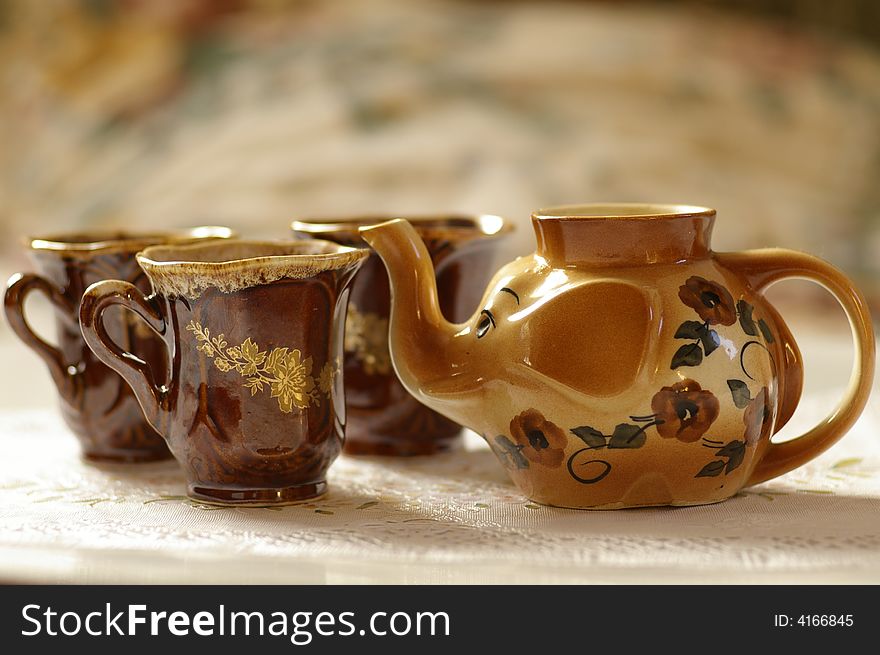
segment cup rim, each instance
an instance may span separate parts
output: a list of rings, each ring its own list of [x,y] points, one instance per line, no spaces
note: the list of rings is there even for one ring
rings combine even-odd
[[[26,237],[24,242],[31,250],[78,253],[92,253],[112,251],[139,251],[151,246],[166,243],[184,243],[205,239],[228,239],[235,236],[235,232],[226,226],[206,225],[186,228],[150,231],[106,228],[54,233],[46,235]]]
[[[137,259],[139,263],[153,269],[182,268],[227,270],[238,266],[280,263],[294,260],[310,260],[327,263],[337,262],[340,267],[367,256],[370,252],[365,248],[350,247],[319,239],[308,240],[292,239],[267,240],[234,238],[226,239],[219,243],[213,242],[182,244],[162,244],[152,245],[137,253]],[[242,247],[290,250],[304,249],[304,252],[293,252],[237,257],[229,259],[202,259],[179,257],[161,259],[157,257],[163,249],[180,253],[196,252],[212,249]],[[335,265],[324,268],[336,268]]]
[[[182,245],[158,245],[147,248],[136,255],[137,261],[150,280],[155,291],[169,297],[184,297],[195,299],[208,289],[216,289],[224,293],[230,293],[283,280],[305,280],[327,271],[354,271],[369,255],[369,249],[345,246],[322,240],[276,240],[230,239]],[[253,256],[215,257],[186,257],[187,253],[193,254],[210,249],[227,250],[241,247],[268,250],[270,254],[257,254]],[[167,255],[161,256],[163,250],[168,251]]]
[[[537,221],[611,220],[632,220],[636,221],[653,220],[670,220],[684,218],[710,218],[716,215],[716,209],[697,205],[654,203],[609,202],[607,203],[589,203],[553,206],[537,210],[532,213],[532,218]]]
[[[411,214],[405,213],[373,213],[350,216],[331,216],[301,217],[291,221],[290,228],[293,232],[317,236],[345,235],[354,237],[360,242],[359,227],[374,225],[398,218],[403,218],[410,222],[421,236],[447,235],[458,236],[499,237],[510,233],[515,229],[513,223],[496,214],[462,213]]]

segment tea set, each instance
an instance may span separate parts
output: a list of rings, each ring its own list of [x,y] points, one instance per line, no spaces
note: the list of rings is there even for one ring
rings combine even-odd
[[[29,240],[29,252],[37,272],[12,276],[5,295],[6,316],[15,333],[44,360],[58,389],[63,416],[90,461],[143,462],[174,456],[185,471],[189,496],[213,504],[263,506],[300,502],[325,493],[327,470],[340,453],[393,457],[454,452],[463,426],[480,433],[523,495],[545,505],[585,509],[709,504],[727,499],[742,489],[788,472],[824,451],[844,435],[865,407],[873,381],[875,340],[865,299],[846,275],[815,256],[777,248],[729,253],[713,252],[710,241],[716,211],[701,206],[614,203],[555,207],[532,213],[536,250],[505,265],[488,281],[493,251],[513,227],[498,215],[341,218],[293,220],[291,241],[249,241],[220,226],[153,234],[124,233],[60,235]],[[839,407],[811,431],[783,443],[771,442],[800,402],[804,369],[799,348],[779,313],[763,296],[767,287],[784,278],[807,278],[826,288],[843,307],[851,325],[856,355],[849,387]],[[59,345],[49,345],[30,329],[22,307],[30,291],[44,293],[54,305]]]

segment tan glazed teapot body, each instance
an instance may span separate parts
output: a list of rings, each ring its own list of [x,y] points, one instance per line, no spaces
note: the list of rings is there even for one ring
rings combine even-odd
[[[777,249],[717,254],[709,248],[715,210],[691,206],[614,204],[561,207],[535,213],[532,218],[537,240],[536,252],[507,264],[495,275],[473,317],[463,324],[448,324],[439,310],[431,261],[420,239],[404,219],[362,229],[362,235],[384,260],[393,286],[390,343],[392,361],[405,387],[423,403],[482,435],[521,490],[536,502],[574,508],[610,508],[711,503],[726,499],[743,488],[789,471],[826,449],[844,434],[864,408],[874,372],[874,338],[864,299],[844,275],[821,260],[802,253]],[[811,278],[835,295],[848,314],[856,344],[856,362],[846,399],[828,419],[802,437],[779,445],[769,440],[790,418],[801,396],[802,367],[799,349],[779,313],[764,299],[763,290],[777,280],[790,277]]]

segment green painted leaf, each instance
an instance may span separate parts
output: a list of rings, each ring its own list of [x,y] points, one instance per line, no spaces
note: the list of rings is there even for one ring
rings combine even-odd
[[[606,446],[606,436],[598,430],[588,426],[581,426],[569,430],[592,448],[598,448]]]
[[[671,367],[673,370],[682,366],[696,366],[700,364],[703,358],[703,353],[699,343],[687,344],[678,349],[672,358]]]
[[[523,446],[517,445],[504,435],[499,435],[495,437],[495,444],[487,440],[491,448],[502,463],[509,468],[512,466],[518,469],[527,469],[529,466],[529,461],[522,453]]]
[[[702,333],[700,337],[703,347],[705,356],[709,356],[713,352],[720,346],[720,338],[715,330],[707,330]]]
[[[728,457],[728,461],[725,470],[725,475],[730,473],[741,465],[744,459],[745,451],[745,446],[743,442],[732,442],[741,444],[738,450],[734,450]]]
[[[767,323],[763,319],[759,319],[758,326],[766,342],[771,344],[775,342],[775,339]]]
[[[752,317],[754,307],[744,300],[739,300],[736,304],[740,325],[746,334],[752,336],[758,336],[758,329]]]
[[[740,409],[745,409],[751,400],[751,396],[747,384],[741,380],[735,379],[727,379],[727,384],[730,389],[735,406]]]
[[[833,469],[837,469],[846,468],[855,465],[859,464],[863,461],[862,458],[856,457],[843,459],[837,462],[832,466]]]
[[[677,339],[695,339],[700,338],[707,328],[703,323],[696,321],[689,320],[681,324],[678,328],[674,336]]]
[[[717,455],[723,457],[729,457],[736,454],[740,454],[745,452],[745,442],[741,440],[735,440],[726,444],[716,452]]]
[[[715,477],[721,474],[725,467],[725,462],[722,460],[715,460],[705,466],[697,473],[695,477]]]
[[[608,449],[622,449],[624,448],[633,449],[642,447],[646,441],[646,435],[644,431],[640,426],[622,423],[616,426],[608,445]]]

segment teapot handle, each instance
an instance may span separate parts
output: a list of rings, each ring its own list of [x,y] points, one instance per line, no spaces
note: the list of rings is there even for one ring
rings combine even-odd
[[[125,351],[112,340],[104,324],[104,313],[110,306],[117,305],[136,314],[157,334],[165,340],[167,329],[166,313],[155,294],[147,297],[133,284],[119,280],[104,280],[92,284],[84,293],[80,307],[80,325],[84,340],[97,358],[120,375],[132,389],[148,422],[162,437],[166,436],[168,419],[167,389],[156,384],[148,363],[135,355]]]
[[[853,425],[866,405],[872,386],[875,364],[875,342],[872,323],[865,299],[849,278],[837,269],[819,258],[800,252],[781,249],[764,249],[737,253],[717,253],[716,257],[721,265],[744,274],[751,285],[760,292],[776,282],[785,279],[805,279],[818,283],[831,293],[843,307],[850,324],[855,346],[854,364],[846,393],[840,404],[821,422],[803,435],[779,444],[771,443],[744,486],[754,485],[793,470],[826,450],[841,438]]]

